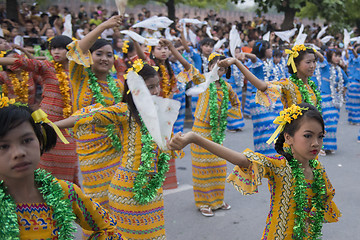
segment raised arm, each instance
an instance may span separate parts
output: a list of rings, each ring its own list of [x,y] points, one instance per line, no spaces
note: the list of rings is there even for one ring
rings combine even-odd
[[[169,49],[176,59],[183,65],[185,70],[188,71],[191,67],[191,66],[180,53],[169,40],[163,38],[160,40],[160,44],[163,45],[168,46]]]
[[[186,52],[190,53],[190,49],[185,38],[184,31],[184,29],[180,26],[179,25],[176,29],[180,32],[181,36],[180,38],[182,45],[184,48]]]
[[[87,52],[93,45],[104,30],[115,27],[119,27],[120,26],[122,22],[122,17],[119,15],[117,15],[112,17],[106,21],[102,23],[93,30],[86,35],[85,36],[82,40],[79,41],[79,45],[80,49],[84,52]]]
[[[246,158],[244,154],[235,151],[225,147],[212,141],[205,138],[193,132],[189,132],[185,134],[179,133],[172,137],[172,138],[168,144],[169,150],[180,150],[190,143],[193,143],[207,150],[217,156],[226,160],[231,163],[240,167],[247,167],[250,165],[250,161]]]
[[[27,49],[20,46],[16,44],[11,44],[12,47],[21,51],[30,59],[34,59],[34,57]]]
[[[61,129],[68,128],[73,128],[75,124],[75,122],[77,118],[76,116],[70,116],[70,117],[53,123],[57,126],[57,127]]]
[[[264,83],[266,82],[260,80],[252,73],[238,60],[234,58],[228,58],[218,62],[218,65],[221,67],[228,67],[233,64],[235,64],[244,75],[246,79],[252,83],[256,88],[262,91],[265,91],[267,88],[267,83]]]
[[[315,54],[315,56],[320,60],[318,61],[323,62],[325,59],[323,55],[318,51],[316,51]]]
[[[13,65],[18,58],[7,57],[4,57],[0,58],[0,65]]]
[[[143,51],[140,45],[137,41],[133,40],[134,46],[135,49],[138,57],[144,61],[147,61],[147,57]]]

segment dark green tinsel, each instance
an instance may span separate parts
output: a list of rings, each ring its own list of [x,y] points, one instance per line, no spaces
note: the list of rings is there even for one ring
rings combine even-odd
[[[229,94],[227,86],[224,80],[220,78],[219,80],[223,93],[223,97],[220,108],[220,115],[219,117],[218,110],[218,102],[217,98],[218,98],[217,88],[215,83],[211,83],[209,87],[210,92],[209,96],[210,116],[211,136],[213,141],[217,143],[222,144],[225,138],[225,132],[227,124],[228,105],[229,101]]]
[[[107,106],[104,96],[101,93],[101,88],[98,82],[97,83],[97,78],[90,68],[87,68],[86,70],[88,73],[89,77],[88,84],[89,82],[89,87],[91,90],[95,98],[96,102],[102,104],[103,106]],[[108,74],[106,80],[107,78],[108,87],[114,98],[115,102],[116,103],[117,103],[121,102],[122,98],[122,96],[119,89],[116,85],[116,83],[112,77]],[[114,133],[115,126],[112,124],[105,127],[107,131],[107,136],[112,140],[112,144],[114,148],[118,151],[121,151],[122,147],[121,143],[117,134]]]
[[[75,232],[75,228],[73,227],[73,223],[76,218],[75,214],[73,212],[70,200],[66,198],[63,190],[61,186],[51,174],[42,169],[38,169],[34,171],[35,183],[39,186],[39,190],[42,195],[44,200],[48,207],[52,209],[55,222],[58,229],[58,239],[63,240],[74,239],[73,233]],[[0,239],[15,240],[20,239],[19,225],[18,224],[16,210],[16,204],[10,195],[6,193],[6,188],[2,180],[0,183],[0,223]]]
[[[303,101],[312,105],[314,105],[314,104],[311,100],[308,90],[302,80],[298,78],[296,74],[294,74],[290,76],[290,80],[297,86],[301,94]],[[321,101],[322,101],[320,92],[317,90],[317,86],[316,85],[313,81],[308,78],[308,83],[311,88],[315,94],[317,103],[316,104],[317,111],[318,110],[321,114],[322,110]]]
[[[314,179],[312,185],[312,190],[315,195],[312,199],[312,205],[315,210],[314,214],[312,214],[307,220],[307,213],[303,210],[307,207],[306,190],[307,186],[304,175],[303,170],[300,166],[299,162],[294,158],[289,162],[295,182],[294,185],[295,187],[293,195],[294,195],[294,200],[296,204],[295,211],[295,224],[293,230],[293,239],[300,240],[304,240],[307,236],[313,240],[317,240],[321,238],[321,234],[322,224],[324,220],[324,211],[325,205],[326,191],[325,182],[322,175],[322,170],[316,168],[319,163],[316,159],[310,160],[309,164],[313,171]],[[306,226],[307,221],[310,223],[310,227],[307,233]]]
[[[165,173],[169,170],[168,161],[170,160],[170,156],[162,151],[160,154],[159,159],[157,165],[158,168],[156,173],[153,175],[149,175],[149,173],[155,160],[156,156],[154,149],[154,142],[152,137],[149,133],[144,123],[142,123],[141,130],[142,133],[141,138],[142,148],[141,159],[141,163],[138,170],[138,173],[134,182],[134,188],[133,186],[134,194],[134,199],[141,204],[145,204],[151,201],[155,198],[157,194],[157,190],[161,187],[165,179]]]

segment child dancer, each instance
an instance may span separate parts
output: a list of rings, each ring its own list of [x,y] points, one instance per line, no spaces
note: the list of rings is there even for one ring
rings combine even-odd
[[[102,239],[124,239],[116,228],[116,222],[109,213],[81,191],[79,187],[67,181],[59,180],[44,170],[37,169],[41,154],[53,148],[58,140],[54,129],[45,123],[47,119],[37,119],[39,110],[35,112],[22,104],[10,100],[6,97],[2,97],[0,109],[0,210],[0,220],[1,224],[0,239],[73,239],[75,230],[73,225],[75,220],[83,228],[92,232],[91,238]]]
[[[68,60],[66,57],[67,51],[66,47],[72,40],[68,37],[61,35],[53,38],[50,43],[49,48],[54,60],[52,61],[31,59],[27,59],[21,56],[18,58],[0,58],[0,65],[13,65],[8,67],[11,71],[15,71],[21,69],[27,72],[32,72],[38,75],[42,78],[41,84],[43,89],[42,100],[39,107],[48,115],[51,121],[58,121],[69,117],[73,112],[71,100],[70,85],[68,74]],[[78,156],[76,152],[76,145],[74,139],[64,130],[61,131],[69,143],[65,145],[59,138],[57,145],[50,151],[42,155],[39,167],[51,172],[55,177],[73,182],[78,184]]]
[[[293,105],[289,108],[284,110],[274,122],[279,125],[278,129],[280,132],[275,147],[280,156],[272,158],[247,149],[242,154],[229,149],[211,141],[193,132],[184,134],[179,133],[172,138],[168,145],[170,149],[175,150],[181,149],[191,143],[199,145],[220,157],[236,165],[233,171],[227,180],[234,185],[235,189],[246,195],[257,193],[262,178],[268,178],[271,205],[262,239],[318,239],[321,235],[321,230],[323,222],[336,222],[341,215],[333,200],[335,193],[324,168],[316,158],[322,146],[322,140],[325,133],[323,120],[321,115],[313,105],[303,103],[298,105]],[[276,132],[272,138],[277,137]]]
[[[340,108],[344,102],[344,99],[346,87],[348,81],[346,73],[343,71],[339,65],[341,58],[341,51],[337,49],[330,49],[326,54],[327,61],[324,60],[323,68],[320,69],[322,78],[321,83],[322,111],[325,124],[326,135],[324,139],[324,148],[320,153],[323,157],[327,153],[334,153],[337,149],[336,137],[337,125],[339,120],[340,114]]]
[[[195,113],[195,120],[192,130],[197,133],[213,141],[221,144],[224,141],[227,122],[227,117],[230,116],[233,118],[241,118],[241,104],[236,94],[229,83],[225,82],[221,77],[226,73],[228,79],[231,73],[230,68],[219,68],[218,73],[220,80],[210,84],[209,88],[204,92],[200,94]],[[191,145],[193,184],[195,204],[203,215],[209,217],[214,216],[213,210],[221,208],[227,210],[231,208],[228,204],[224,202],[224,194],[226,171],[226,164],[225,160],[219,158],[208,152],[209,151],[196,145]],[[209,70],[210,72],[218,61],[226,58],[222,55],[212,53],[209,58]],[[228,110],[229,101],[231,102],[232,108]]]

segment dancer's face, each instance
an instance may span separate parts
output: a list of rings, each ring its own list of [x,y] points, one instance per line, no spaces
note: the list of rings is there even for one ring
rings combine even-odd
[[[313,74],[316,67],[316,62],[315,55],[311,53],[305,53],[305,54],[302,60],[296,66],[298,74],[299,75],[307,77],[311,77]]]
[[[154,95],[159,96],[160,94],[160,82],[158,76],[154,76],[154,77],[147,78],[145,82],[145,83],[151,94],[152,95]]]
[[[170,53],[169,48],[167,46],[161,45],[157,45],[159,46],[154,47],[153,52],[154,57],[159,60],[162,61],[164,61],[169,57]]]
[[[92,56],[93,62],[92,69],[95,74],[98,73],[108,73],[112,67],[114,63],[114,59],[113,50],[111,45],[106,45],[92,52]]]
[[[55,62],[62,63],[66,62],[67,60],[66,53],[67,55],[67,50],[63,48],[52,48],[50,51],[51,54]]]
[[[25,178],[31,175],[33,175],[34,171],[37,167],[40,160],[40,144],[38,139],[35,133],[33,128],[29,122],[24,122],[15,128],[8,131],[6,135],[0,138],[0,180],[12,180]]]

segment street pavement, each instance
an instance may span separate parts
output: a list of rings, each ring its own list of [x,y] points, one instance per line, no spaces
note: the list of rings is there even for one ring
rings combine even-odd
[[[263,184],[259,188],[259,193],[248,196],[244,196],[237,192],[232,185],[226,183],[225,192],[225,201],[233,207],[229,210],[217,210],[214,217],[203,217],[195,207],[192,186],[191,162],[190,147],[188,145],[185,149],[185,158],[176,160],[178,188],[164,191],[165,213],[165,227],[168,240],[221,240],[225,239],[232,240],[256,240],[261,238],[268,212],[270,196],[267,185],[267,180],[263,179]],[[353,240],[360,239],[360,188],[358,184],[360,172],[360,145],[357,141],[357,135],[360,127],[347,124],[347,115],[344,108],[342,108],[338,129],[338,149],[335,154],[320,158],[336,191],[334,201],[343,214],[339,222],[324,224],[323,229],[323,240]],[[242,151],[248,148],[253,149],[252,130],[252,121],[245,118],[245,126],[242,132],[233,133],[227,132],[224,145],[236,151]],[[232,171],[233,165],[228,162],[228,175]],[[81,239],[81,231],[77,231],[77,239]],[[191,130],[190,125],[183,130],[186,132]]]
[[[263,185],[259,187],[259,193],[248,196],[244,196],[235,190],[233,186],[227,183],[225,189],[225,201],[233,207],[229,210],[217,210],[214,217],[204,217],[195,207],[192,186],[191,161],[190,148],[188,145],[185,149],[185,157],[176,161],[179,186],[176,190],[165,190],[165,225],[168,240],[220,240],[224,239],[235,240],[251,240],[261,239],[269,208],[270,196],[266,179],[263,180]],[[323,240],[351,240],[360,239],[360,188],[358,184],[360,175],[360,145],[357,141],[357,135],[360,127],[347,124],[347,115],[344,108],[342,108],[338,129],[338,150],[335,154],[320,158],[336,191],[334,201],[343,214],[338,223],[328,223],[323,225]],[[242,151],[248,148],[253,149],[252,130],[252,121],[245,118],[245,127],[242,132],[233,133],[227,132],[224,145],[236,151]],[[228,175],[232,171],[233,165],[228,162]],[[191,130],[186,127],[185,132]]]

